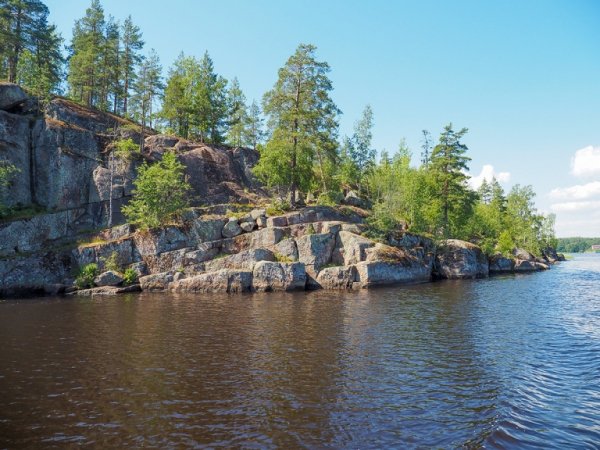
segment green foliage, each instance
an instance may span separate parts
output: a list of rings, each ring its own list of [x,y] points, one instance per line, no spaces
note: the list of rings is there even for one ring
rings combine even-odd
[[[161,161],[149,167],[145,162],[138,170],[138,175],[133,184],[137,187],[133,192],[133,198],[128,205],[121,208],[129,222],[139,225],[142,229],[153,228],[161,226],[176,218],[189,204],[188,194],[192,189],[184,177],[184,166],[178,162],[175,153],[166,152]]]
[[[511,254],[514,247],[514,243],[511,236],[510,232],[505,230],[499,236],[497,246],[497,250],[505,256],[507,257]]]
[[[105,258],[101,257],[100,259],[104,264],[106,271],[111,271],[120,272],[122,271],[121,267],[119,263],[119,259],[118,255],[116,251],[113,251],[109,257]]]
[[[131,16],[127,17],[122,25],[109,16],[107,20],[99,0],[93,0],[83,17],[75,22],[71,43],[69,47],[68,70],[69,97],[75,101],[107,111],[111,110],[116,114],[131,116],[130,100],[132,88],[136,81],[138,68],[143,59],[140,53],[145,45],[140,28],[133,24]]]
[[[329,190],[320,194],[317,199],[317,204],[323,206],[335,206],[339,204],[343,198],[343,196],[340,192],[333,190]]]
[[[280,215],[285,213],[286,212],[290,211],[291,207],[291,205],[286,201],[275,200],[272,205],[266,209],[266,213],[269,215]]]
[[[592,251],[591,248],[592,245],[600,245],[600,238],[591,238],[574,237],[570,238],[561,238],[557,239],[557,243],[556,248],[557,252],[574,253],[580,253]]]
[[[46,98],[50,92],[58,92],[62,73],[63,60],[60,50],[62,39],[56,31],[56,27],[47,23],[49,11],[45,4],[39,0],[0,0],[0,78],[6,78],[9,82],[20,83],[31,90],[40,98]]]
[[[307,229],[306,232],[308,235],[312,235],[316,234],[316,231],[314,229],[312,224],[310,224]]]
[[[94,286],[94,280],[99,274],[98,268],[96,264],[92,263],[84,267],[78,274],[75,282],[78,289],[84,289],[90,287],[90,288]]]
[[[463,172],[468,170],[469,157],[463,156],[469,148],[460,141],[468,131],[466,127],[457,132],[453,130],[452,124],[448,124],[440,135],[439,142],[433,150],[427,169],[431,174],[433,181],[434,195],[440,199],[441,205],[441,227],[442,235],[446,238],[453,237],[463,237],[466,224],[472,213],[473,207],[478,196],[466,186],[466,181],[469,177]]]
[[[280,254],[278,253],[274,253],[274,256],[277,262],[288,263],[292,263],[293,261],[292,259],[285,255]]]
[[[345,154],[347,159],[346,163],[346,175],[349,181],[357,182],[359,195],[361,193],[362,187],[362,180],[365,174],[375,163],[376,150],[371,148],[373,120],[373,113],[370,105],[366,105],[362,119],[354,123],[354,133],[352,138],[345,138]]]
[[[137,275],[136,271],[132,268],[127,268],[123,274],[123,278],[124,282],[125,285],[129,285],[134,284],[137,280]]]
[[[334,267],[340,267],[344,265],[344,263],[342,262],[332,262],[327,264],[326,264],[321,267],[321,270]]]
[[[331,99],[329,93],[333,88],[327,75],[330,69],[327,63],[317,61],[315,57],[316,46],[302,44],[278,72],[278,79],[273,89],[266,93],[263,99],[264,111],[268,118],[269,138],[266,145],[261,151],[260,163],[253,169],[256,176],[268,186],[288,186],[292,196],[292,205],[295,205],[295,193],[298,188],[305,192],[309,190],[315,177],[312,165],[317,164],[323,187],[326,191],[325,173],[323,168],[325,160],[337,157],[337,145],[336,141],[338,125],[337,117],[340,112]]]
[[[143,129],[148,123],[151,128],[153,125],[153,121],[156,117],[155,105],[160,98],[164,88],[161,75],[162,69],[158,55],[153,48],[148,56],[140,65],[137,77],[132,85],[133,91],[133,95],[131,96],[130,115],[133,119],[141,123]]]
[[[18,172],[22,172],[18,168],[13,165],[0,161],[0,218],[3,218],[8,215],[9,211],[5,204],[3,200],[7,194],[5,191],[7,187],[9,187],[11,182]]]
[[[182,52],[169,71],[163,101],[163,108],[160,115],[166,126],[166,131],[175,133],[185,138],[196,138],[203,142],[221,143],[223,139],[223,131],[227,124],[227,117],[230,110],[227,95],[227,80],[215,73],[212,60],[206,52],[201,62],[194,57],[186,57]]]
[[[119,140],[114,145],[115,156],[124,162],[129,162],[140,156],[139,150],[139,146],[133,142],[134,141],[130,138],[127,139]],[[117,170],[120,172],[123,172],[124,167],[120,167],[121,170]]]

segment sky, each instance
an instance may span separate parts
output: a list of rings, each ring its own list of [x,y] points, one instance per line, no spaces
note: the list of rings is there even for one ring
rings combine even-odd
[[[200,58],[208,50],[218,73],[231,81],[236,75],[249,102],[258,99],[276,83],[277,72],[300,44],[315,44],[318,60],[329,62],[334,90],[331,96],[341,110],[340,135],[351,135],[354,122],[359,119],[365,106],[370,103],[374,113],[373,147],[393,153],[403,136],[412,150],[414,165],[420,160],[421,130],[428,129],[436,140],[445,125],[452,123],[456,129],[470,128],[463,141],[469,147],[471,183],[475,186],[495,175],[507,191],[516,184],[533,186],[539,211],[557,214],[556,229],[557,237],[600,237],[600,31],[600,0],[513,0],[493,1],[305,0],[298,2],[275,0],[143,0],[100,0],[106,13],[121,21],[131,14],[134,23],[141,27],[146,44],[144,53],[154,47],[161,58],[165,73],[180,52]],[[69,43],[74,21],[83,16],[91,0],[44,0],[50,10],[50,19]]]

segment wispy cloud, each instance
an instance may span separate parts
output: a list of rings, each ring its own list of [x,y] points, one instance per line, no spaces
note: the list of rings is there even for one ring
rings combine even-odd
[[[481,172],[479,176],[471,176],[468,182],[472,189],[476,190],[480,187],[484,179],[489,182],[495,177],[499,182],[506,183],[510,181],[510,173],[506,172],[495,173],[493,165],[484,165]]]
[[[577,151],[571,161],[571,174],[579,178],[588,179],[593,177],[600,176],[600,147],[593,148],[591,145]]]
[[[574,201],[570,202],[559,203],[551,205],[551,210],[554,212],[572,212],[588,210],[588,211],[592,211],[600,209],[600,201],[582,201],[578,202]]]
[[[561,200],[565,201],[572,200],[582,200],[597,197],[595,196],[600,196],[600,182],[596,181],[597,182],[591,182],[584,185],[578,185],[567,188],[558,188],[551,191],[548,195],[552,200]]]

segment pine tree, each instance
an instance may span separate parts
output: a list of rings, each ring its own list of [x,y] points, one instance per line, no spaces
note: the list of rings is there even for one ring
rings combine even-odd
[[[122,61],[121,72],[124,80],[123,87],[123,112],[126,117],[128,114],[129,88],[135,80],[135,76],[137,65],[141,63],[142,58],[139,52],[142,50],[145,43],[142,39],[142,34],[139,27],[134,25],[130,14],[123,24],[121,30],[121,37],[123,49],[121,60]]]
[[[429,131],[423,128],[422,132],[423,136],[422,145],[422,150],[421,159],[422,165],[427,165],[429,162],[431,151],[433,146],[433,142],[431,138],[431,135]]]
[[[140,152],[143,152],[144,146],[145,128],[148,120],[151,122],[152,114],[152,104],[154,99],[161,95],[162,86],[161,74],[162,68],[156,52],[152,50],[148,59],[144,60],[141,65],[137,75],[136,80],[133,85],[133,94],[131,98],[132,114],[135,120],[141,122]]]
[[[76,21],[70,48],[68,79],[71,97],[89,106],[94,106],[98,104],[101,95],[100,82],[102,78],[100,59],[102,55],[105,23],[104,11],[98,0],[92,0],[92,4],[82,19]]]
[[[17,83],[18,79],[18,71],[19,61],[23,53],[27,50],[32,51],[36,45],[36,41],[43,38],[46,34],[48,25],[47,24],[48,8],[39,0],[0,0],[0,22],[2,29],[0,35],[0,48],[2,48],[2,55],[6,60],[6,69],[9,82]]]
[[[194,109],[195,91],[195,85],[199,76],[199,62],[193,57],[186,57],[182,52],[169,70],[168,73],[160,117],[166,125],[166,131],[177,135],[186,139],[190,136],[191,121],[190,117]]]
[[[44,23],[39,26],[40,32],[35,34],[30,44],[30,48],[24,51],[21,56],[17,67],[18,79],[19,84],[29,89],[37,95],[39,101],[48,101],[51,93],[56,93],[60,92],[60,85],[62,81],[64,60],[61,53],[60,48],[63,42],[62,38],[56,31],[56,26]]]
[[[354,134],[349,144],[349,148],[350,154],[358,170],[358,187],[359,193],[361,192],[362,180],[366,171],[374,162],[376,155],[376,150],[370,148],[372,139],[373,113],[370,105],[367,105],[363,113],[362,119],[354,123]]]
[[[230,111],[227,122],[228,126],[226,137],[229,143],[235,146],[241,146],[245,144],[246,131],[246,127],[248,120],[246,109],[246,99],[240,88],[238,80],[236,76],[232,81],[228,94],[228,100]]]
[[[481,185],[478,190],[478,194],[482,202],[487,205],[491,200],[492,193],[491,186],[492,185],[488,184],[487,180],[484,178]]]
[[[215,73],[213,62],[208,53],[206,52],[200,64],[200,77],[197,87],[197,94],[195,100],[197,107],[194,108],[194,116],[198,124],[201,131],[201,141],[204,142],[207,136],[212,143],[218,144],[222,142],[222,134],[225,127],[228,112],[227,91],[227,80]]]
[[[254,99],[248,110],[246,121],[246,133],[245,142],[251,144],[253,149],[256,150],[257,144],[263,140],[265,134],[262,128],[263,123],[263,119],[261,115],[260,107]]]
[[[448,124],[440,136],[439,143],[433,150],[428,168],[433,175],[437,192],[442,204],[442,210],[441,225],[443,234],[447,239],[451,236],[457,236],[461,229],[472,214],[472,210],[477,195],[466,186],[468,176],[463,172],[468,170],[469,157],[463,156],[469,148],[460,142],[469,129],[464,128],[457,132],[452,129],[452,124]]]
[[[268,123],[270,134],[267,144],[261,153],[261,159],[254,171],[270,185],[279,184],[287,180],[293,206],[295,206],[295,196],[297,188],[309,188],[313,175],[312,167],[315,160],[317,146],[323,146],[324,142],[336,134],[338,125],[335,117],[339,111],[328,94],[333,88],[327,75],[330,69],[326,62],[318,62],[315,57],[316,46],[308,45],[300,45],[296,51],[279,71],[277,81],[273,89],[266,93],[263,99],[264,111],[269,118]]]

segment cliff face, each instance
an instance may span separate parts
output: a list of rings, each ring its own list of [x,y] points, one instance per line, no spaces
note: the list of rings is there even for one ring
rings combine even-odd
[[[0,193],[6,206],[26,207],[36,203],[49,213],[20,221],[0,222],[0,257],[18,253],[34,251],[66,242],[87,231],[102,228],[107,225],[109,201],[112,196],[113,224],[125,223],[121,208],[131,197],[137,168],[145,160],[151,164],[161,158],[165,151],[176,151],[179,159],[186,167],[186,176],[194,190],[194,204],[238,203],[259,202],[265,195],[252,175],[252,170],[260,155],[252,149],[205,145],[158,134],[150,130],[146,133],[144,153],[129,161],[116,161],[121,170],[114,174],[112,193],[110,187],[109,157],[108,145],[115,139],[130,138],[138,145],[140,141],[139,127],[119,117],[82,106],[61,98],[54,99],[43,110],[17,85],[0,82],[0,161],[17,167],[20,172],[15,176],[8,189]]]

